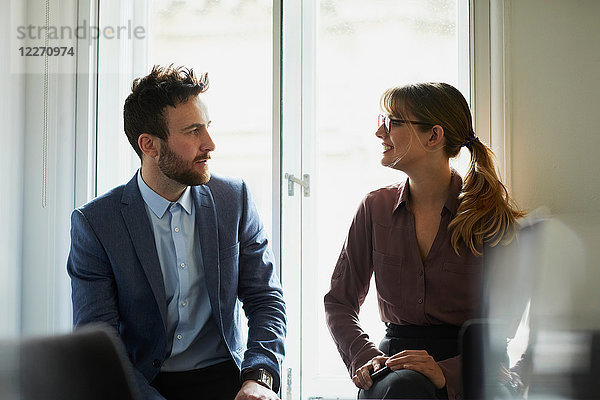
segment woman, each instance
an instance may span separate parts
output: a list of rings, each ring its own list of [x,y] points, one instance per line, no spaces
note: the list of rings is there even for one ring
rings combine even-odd
[[[383,141],[382,165],[403,171],[409,176],[406,182],[376,190],[365,197],[356,214],[332,277],[331,288],[325,297],[326,318],[331,334],[359,392],[359,398],[461,398],[460,360],[458,346],[458,332],[463,323],[477,315],[482,274],[482,253],[484,246],[493,246],[511,237],[516,220],[524,215],[514,205],[495,171],[492,151],[475,136],[467,102],[457,89],[445,83],[424,83],[389,89],[382,95],[381,106],[386,114],[381,117],[376,136]],[[388,330],[378,349],[359,326],[358,313],[368,291],[370,278],[374,272],[380,315]],[[458,155],[463,145],[471,152],[470,166],[464,181],[449,165],[449,159]],[[393,372],[374,382],[369,375],[387,365]]]

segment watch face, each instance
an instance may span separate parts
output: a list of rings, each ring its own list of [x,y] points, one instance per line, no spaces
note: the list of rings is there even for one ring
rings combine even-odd
[[[272,381],[273,381],[272,377],[270,373],[263,369],[259,369],[259,378],[258,380],[266,385],[271,389],[272,387]]]

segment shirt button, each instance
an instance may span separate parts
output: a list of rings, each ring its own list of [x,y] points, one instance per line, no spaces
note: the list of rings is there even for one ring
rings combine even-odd
[[[182,339],[182,335],[180,334],[178,334],[177,337],[178,340],[181,340]]]
[[[181,268],[185,268],[185,263],[181,263],[180,266]]]
[[[423,299],[421,297],[418,301],[419,304],[422,304],[423,303]]]
[[[179,228],[177,227],[175,227],[174,230],[175,232],[179,232]]]
[[[182,307],[184,307],[188,304],[187,303],[186,301],[182,301],[181,304]]]

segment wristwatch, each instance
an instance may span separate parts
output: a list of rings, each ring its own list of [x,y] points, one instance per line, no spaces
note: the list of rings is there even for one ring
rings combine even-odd
[[[254,380],[263,386],[267,387],[269,389],[273,390],[273,376],[266,370],[262,368],[257,369],[253,369],[245,370],[242,375],[242,382],[249,380]]]

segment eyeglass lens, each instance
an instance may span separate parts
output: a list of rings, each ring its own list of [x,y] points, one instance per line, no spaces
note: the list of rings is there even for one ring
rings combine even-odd
[[[380,114],[378,117],[378,127],[382,125],[384,125],[384,128],[387,134],[390,130],[390,119],[388,116]]]

